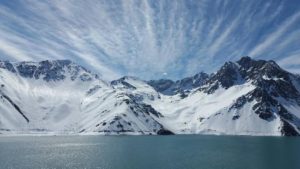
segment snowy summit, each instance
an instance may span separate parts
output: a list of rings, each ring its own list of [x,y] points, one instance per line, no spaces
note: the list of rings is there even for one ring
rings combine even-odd
[[[300,136],[300,77],[283,69],[273,61],[255,60],[249,57],[243,57],[236,62],[227,62],[215,73],[210,75],[202,72],[190,77],[175,81],[165,79],[145,81],[135,77],[128,76],[109,82],[103,80],[97,75],[87,69],[68,60],[59,60],[36,62],[16,62],[0,61],[0,134],[104,134],[108,135],[127,134],[133,135],[199,134],[259,135]]]

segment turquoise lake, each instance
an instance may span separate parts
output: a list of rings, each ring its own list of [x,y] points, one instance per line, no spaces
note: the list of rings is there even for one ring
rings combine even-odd
[[[296,137],[261,137],[239,136],[220,136],[198,135],[176,135],[174,136],[28,136],[6,137],[0,137],[0,169],[58,169],[62,168],[83,169],[181,169],[300,169],[300,138]]]

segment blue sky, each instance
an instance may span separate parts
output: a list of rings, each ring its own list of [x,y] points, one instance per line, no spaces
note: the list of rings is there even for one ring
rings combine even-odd
[[[37,0],[0,0],[0,59],[16,61],[30,60],[37,61],[48,59],[70,59],[92,70],[101,74],[104,79],[110,80],[125,75],[137,76],[143,79],[152,79],[165,78],[178,79],[202,71],[210,73],[216,71],[225,61],[236,60],[245,55],[258,59],[273,59],[286,69],[293,72],[300,73],[300,0],[294,0],[197,0],[97,0],[53,0],[49,1]]]

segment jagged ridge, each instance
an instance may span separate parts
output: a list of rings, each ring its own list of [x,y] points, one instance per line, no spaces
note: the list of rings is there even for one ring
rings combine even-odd
[[[78,133],[123,134],[190,134],[207,133],[211,134],[274,135],[298,136],[300,132],[300,79],[298,75],[291,74],[278,66],[274,61],[254,60],[249,57],[242,57],[238,62],[226,62],[215,74],[209,75],[202,72],[193,76],[176,81],[160,79],[147,82],[134,77],[124,77],[113,81],[109,84],[101,80],[99,76],[68,60],[33,62],[0,62],[0,76],[1,92],[0,107],[1,111],[0,118],[0,132],[5,133],[29,133],[33,132]]]

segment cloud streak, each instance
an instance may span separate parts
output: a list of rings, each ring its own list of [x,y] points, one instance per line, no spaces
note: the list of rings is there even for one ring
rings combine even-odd
[[[45,1],[23,0],[15,1],[0,2],[0,59],[21,60],[70,59],[91,69],[102,74],[103,78],[110,80],[125,75],[139,76],[144,79],[165,77],[165,73],[174,79],[194,74],[200,71],[213,72],[224,62],[228,60],[235,60],[244,55],[249,55],[253,57],[264,59],[275,59],[288,69],[300,68],[300,64],[289,65],[284,59],[291,58],[295,59],[300,53],[297,46],[300,42],[300,21],[300,3],[295,0],[292,4],[284,1],[248,1],[244,0],[239,2],[229,1],[188,0],[184,1],[178,0],[113,0],[109,1],[101,0],[59,0]]]
[[[262,52],[266,51],[266,49],[271,47],[275,45],[272,45],[283,36],[285,32],[289,31],[290,30],[289,27],[290,27],[298,21],[299,23],[300,17],[300,10],[299,12],[295,14],[289,18],[283,23],[282,24],[277,30],[273,32],[269,35],[267,36],[263,42],[258,44],[250,53],[251,56],[256,57],[254,56],[259,56]]]

